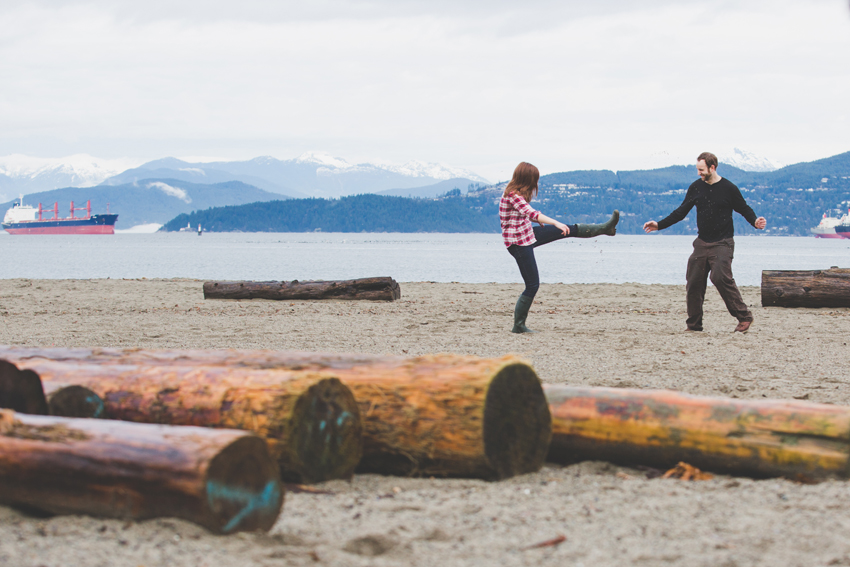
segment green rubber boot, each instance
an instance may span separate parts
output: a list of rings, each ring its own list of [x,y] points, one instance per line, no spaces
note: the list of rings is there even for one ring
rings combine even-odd
[[[525,295],[520,295],[515,307],[514,320],[514,325],[512,329],[512,333],[533,333],[537,332],[530,329],[525,325],[529,309],[533,302],[533,299]]]
[[[602,235],[614,236],[616,233],[616,226],[619,220],[619,211],[615,209],[611,217],[607,222],[600,224],[577,224],[576,227],[577,228],[575,237],[582,238],[590,238]]]

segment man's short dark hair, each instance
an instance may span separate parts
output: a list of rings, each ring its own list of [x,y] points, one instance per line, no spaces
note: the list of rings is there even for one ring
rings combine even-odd
[[[697,157],[697,162],[701,161],[705,161],[706,167],[711,168],[713,165],[716,169],[718,165],[718,158],[713,153],[707,152],[703,152]]]

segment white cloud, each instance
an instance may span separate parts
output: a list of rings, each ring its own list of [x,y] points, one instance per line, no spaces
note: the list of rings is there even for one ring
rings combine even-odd
[[[185,190],[171,186],[163,182],[152,182],[146,185],[147,188],[157,188],[167,195],[177,198],[188,204],[192,201]]]
[[[850,89],[850,15],[845,2],[836,0],[653,1],[636,3],[623,1],[451,2],[447,0],[295,3],[201,1],[140,3],[95,1],[84,3],[51,1],[3,3],[4,38],[0,45],[0,153],[87,153],[106,156],[217,155],[239,160],[266,154],[288,159],[314,147],[354,162],[438,162],[475,171],[492,179],[505,179],[518,161],[529,160],[549,172],[577,168],[635,169],[665,150],[673,163],[690,163],[700,151],[737,146],[788,163],[846,151],[846,94]]]

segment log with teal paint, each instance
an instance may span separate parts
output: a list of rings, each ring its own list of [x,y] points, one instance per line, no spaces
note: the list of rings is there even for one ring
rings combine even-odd
[[[271,529],[283,506],[284,492],[275,462],[261,438],[246,431],[130,423],[114,421],[19,414],[9,410],[0,410],[0,503],[34,509],[54,514],[85,514],[93,516],[137,520],[168,516],[188,520],[219,534]]]

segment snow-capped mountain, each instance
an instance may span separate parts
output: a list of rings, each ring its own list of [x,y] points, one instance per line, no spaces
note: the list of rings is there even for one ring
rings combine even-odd
[[[60,158],[40,158],[17,154],[0,157],[0,178],[4,178],[3,189],[8,192],[12,190],[24,194],[64,187],[88,187],[97,185],[109,178],[131,167],[138,165],[139,161],[125,158],[111,160],[96,158],[86,154],[78,154]]]
[[[237,180],[273,192],[292,197],[309,197],[332,198],[350,195],[429,186],[448,180],[455,180],[458,187],[465,187],[474,182],[487,183],[483,178],[469,171],[437,164],[414,161],[401,165],[362,163],[351,163],[344,159],[326,154],[309,152],[288,160],[280,160],[266,155],[246,161],[213,161],[195,162],[166,158],[147,163],[106,180],[105,184],[114,185],[139,182],[145,179],[174,179],[198,183],[217,183],[229,180]]]
[[[293,160],[299,164],[318,163],[330,173],[357,170],[365,171],[376,170],[384,170],[409,177],[425,177],[438,180],[445,180],[462,178],[481,183],[489,183],[487,180],[466,169],[451,167],[443,164],[423,162],[417,160],[413,160],[401,165],[381,163],[369,164],[352,164],[341,158],[331,156],[323,153],[307,152]]]
[[[153,180],[171,179],[204,184],[238,181],[275,193],[292,197],[332,197],[429,186],[450,180],[457,180],[457,186],[465,187],[470,183],[488,183],[482,177],[470,171],[441,164],[411,161],[401,165],[382,163],[355,163],[323,153],[309,152],[292,159],[282,160],[267,156],[244,161],[183,160],[169,157],[140,164],[137,159],[105,160],[82,154],[59,158],[39,158],[16,154],[0,158],[0,197],[12,198],[18,195],[68,187],[89,187],[99,185],[118,185]]]
[[[745,171],[756,172],[771,172],[784,166],[784,165],[769,158],[763,157],[747,151],[737,148],[733,148],[732,152],[719,158],[719,161],[738,168]]]

